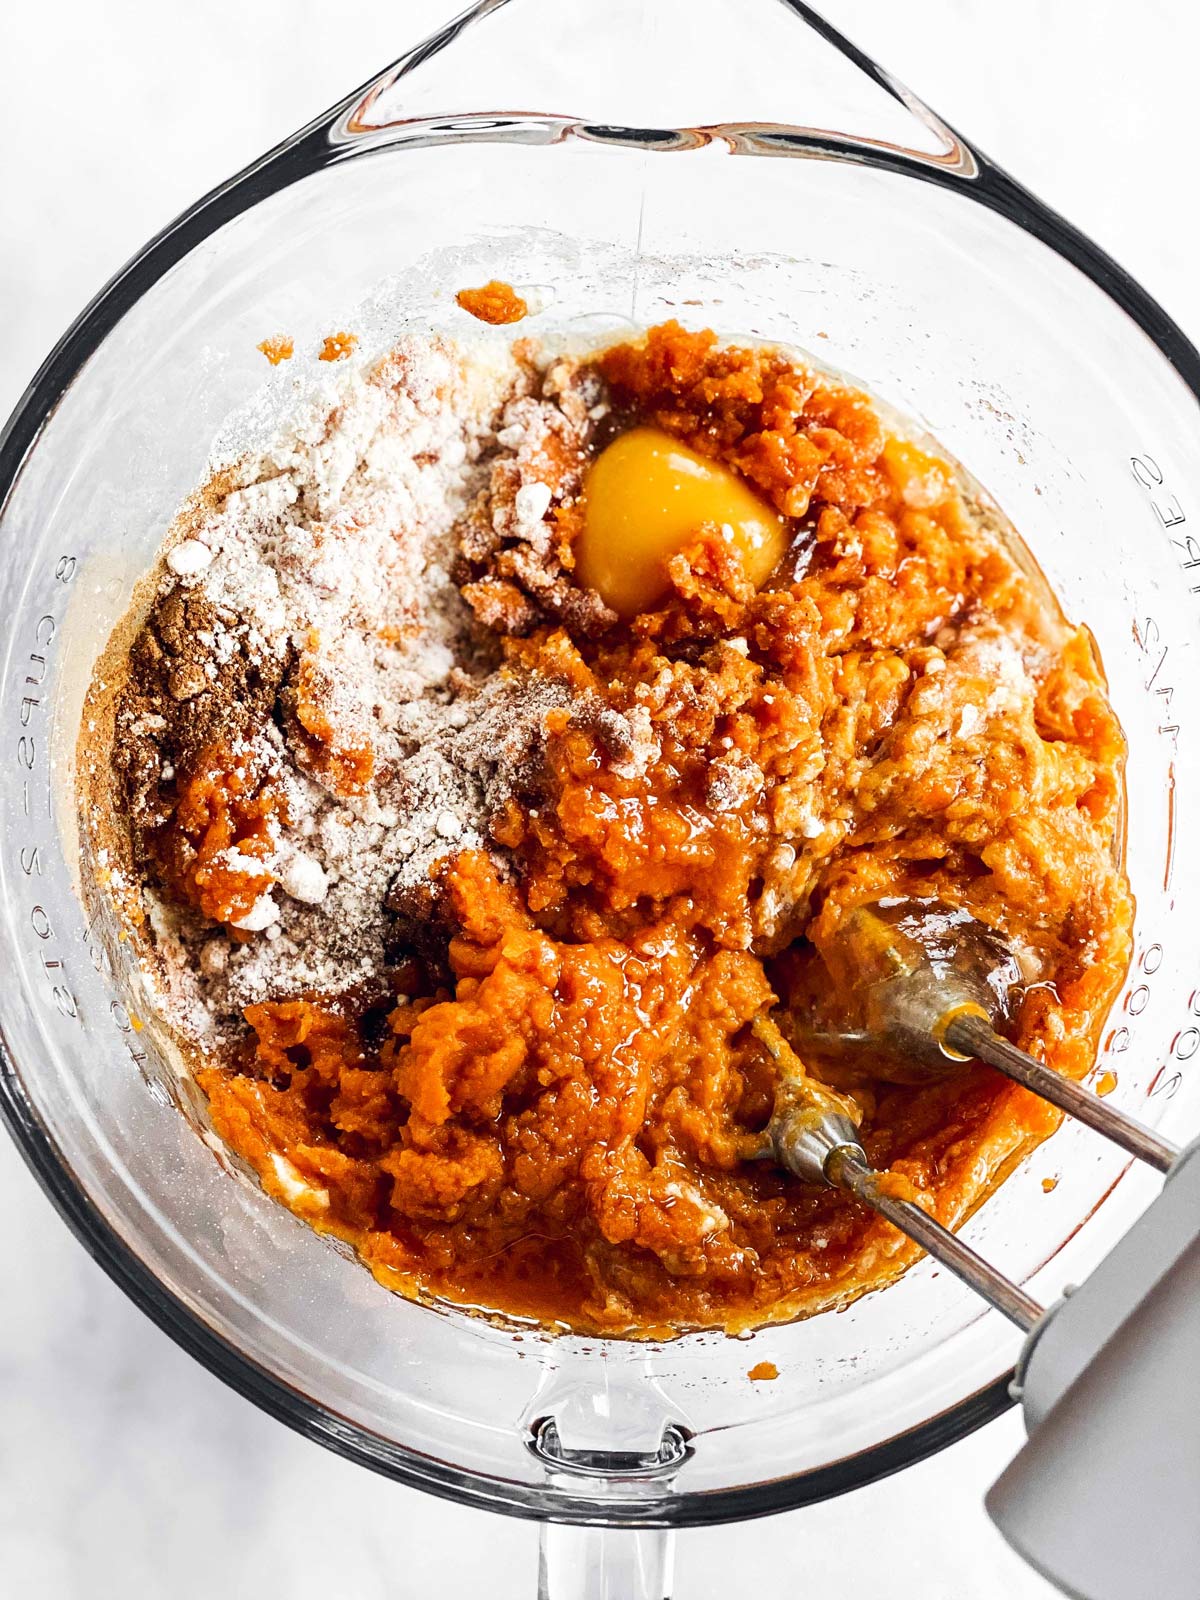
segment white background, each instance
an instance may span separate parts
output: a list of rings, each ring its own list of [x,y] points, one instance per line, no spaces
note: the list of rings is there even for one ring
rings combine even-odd
[[[209,1377],[135,1311],[75,1244],[1,1136],[0,1205],[5,1220],[0,1319],[0,1599],[55,1600],[287,1596],[289,1600],[386,1600],[483,1595],[489,1600],[525,1600],[535,1592],[536,1529],[450,1506],[374,1478],[290,1434]],[[110,273],[176,212],[458,9],[453,0],[106,0],[0,1],[0,416],[10,408],[55,338]],[[1200,340],[1194,67],[1200,20],[1188,0],[977,0],[825,0],[824,13],[998,159],[1118,257]],[[735,1596],[751,1590],[872,1594],[886,1600],[1045,1600],[1052,1591],[1009,1554],[982,1513],[981,1495],[1021,1441],[1013,1413],[928,1463],[836,1502],[761,1522],[682,1535],[677,1559],[677,1600]]]

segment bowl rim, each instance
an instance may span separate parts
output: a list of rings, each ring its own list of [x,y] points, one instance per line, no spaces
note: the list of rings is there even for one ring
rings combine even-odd
[[[398,1482],[474,1508],[542,1521],[633,1528],[700,1526],[749,1519],[811,1504],[886,1477],[965,1437],[1012,1406],[1011,1368],[928,1419],[862,1451],[795,1474],[735,1488],[673,1492],[667,1482],[660,1497],[601,1500],[455,1467],[373,1433],[280,1380],[219,1334],[156,1277],[93,1202],[24,1091],[0,1016],[0,1114],[29,1169],[84,1249],[135,1304],[178,1345],[233,1390],[308,1439]],[[411,147],[474,138],[509,143],[527,118],[492,112],[454,119],[453,128],[424,118],[358,141],[349,118],[386,80],[389,84],[502,5],[504,0],[481,0],[375,79],[190,206],[144,246],[93,298],[58,341],[25,390],[0,435],[0,518],[40,433],[86,362],[137,301],[175,264],[223,226],[263,200],[333,165]],[[887,144],[808,129],[782,129],[772,155],[866,165],[952,191],[1007,219],[1081,271],[1149,338],[1200,404],[1200,352],[1154,298],[1107,253],[944,123],[801,0],[783,0],[791,10],[879,85],[950,139],[965,160],[926,157]],[[677,134],[693,143],[700,130],[627,129],[531,116],[552,143],[572,135],[658,150],[678,149]],[[704,143],[724,130],[703,129]]]

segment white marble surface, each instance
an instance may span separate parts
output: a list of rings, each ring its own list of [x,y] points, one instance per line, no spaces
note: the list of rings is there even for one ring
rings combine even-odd
[[[375,1479],[290,1434],[209,1377],[136,1312],[72,1241],[4,1138],[0,1138],[0,1202],[7,1224],[0,1336],[0,1594],[34,1600],[281,1595],[293,1600],[371,1600],[476,1594],[514,1600],[534,1593],[536,1531],[525,1524],[457,1509]],[[44,0],[0,7],[0,414],[7,410],[56,336],[107,275],[176,211],[458,7],[443,0],[196,0],[186,7],[141,0]],[[1195,199],[1182,187],[1199,145],[1192,76],[1200,25],[1179,0],[1144,0],[1134,13],[1118,0],[910,0],[826,0],[825,12],[999,159],[1107,246],[1200,338]],[[676,1593],[682,1600],[731,1595],[797,1570],[810,1593],[832,1580],[895,1600],[1043,1600],[1052,1592],[1008,1553],[983,1516],[981,1494],[1020,1441],[1012,1414],[930,1462],[839,1501],[750,1525],[688,1533],[679,1542]]]

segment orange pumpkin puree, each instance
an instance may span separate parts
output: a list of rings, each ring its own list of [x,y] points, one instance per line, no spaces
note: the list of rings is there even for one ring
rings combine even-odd
[[[886,896],[939,897],[1004,930],[1035,979],[1020,1004],[1016,1040],[1073,1077],[1090,1069],[1096,1032],[1128,965],[1132,907],[1117,848],[1124,745],[1088,632],[1065,624],[1042,586],[968,504],[955,469],[925,448],[891,434],[872,401],[772,350],[730,347],[670,325],[593,358],[612,395],[614,427],[654,427],[740,474],[788,523],[791,551],[759,588],[748,579],[738,545],[704,523],[664,564],[665,592],[653,610],[589,633],[546,624],[503,643],[511,664],[566,682],[645,729],[650,757],[611,745],[603,719],[556,711],[545,722],[547,780],[536,802],[510,801],[492,823],[493,837],[520,866],[506,881],[487,851],[450,851],[436,870],[451,929],[443,968],[404,963],[387,994],[285,996],[247,1009],[253,1047],[200,1075],[218,1132],[255,1168],[267,1189],[320,1228],[350,1241],[385,1284],[578,1330],[653,1336],[694,1326],[745,1327],[838,1304],[893,1277],[916,1253],[895,1231],[843,1194],[805,1186],[770,1164],[739,1160],[739,1139],[765,1124],[773,1100],[773,1065],[748,1024],[804,987],[824,945],[853,906]],[[1055,1112],[986,1069],[966,1065],[960,1075],[924,1085],[854,1084],[868,1154],[948,1224],[960,1221],[1017,1155],[1056,1126]],[[211,835],[255,857],[263,801],[241,790],[219,751],[180,811],[204,861]],[[220,920],[252,901],[254,884],[205,880],[202,864],[179,889]],[[351,788],[366,756],[334,752]],[[328,732],[310,706],[302,723],[316,745]]]
[[[294,354],[294,342],[290,335],[279,334],[268,337],[259,343],[256,348],[263,354],[272,366],[276,366],[292,358]]]
[[[347,359],[351,356],[358,342],[358,336],[352,332],[338,331],[324,337],[317,359],[323,362],[335,362]]]
[[[285,808],[279,791],[244,758],[236,758],[225,743],[209,744],[194,773],[182,783],[172,826],[160,834],[161,865],[166,883],[177,898],[193,906],[217,923],[232,924],[248,913],[260,894],[275,881],[266,861],[273,848],[272,819]],[[238,865],[230,865],[231,850]]]
[[[478,320],[493,325],[511,324],[523,320],[528,314],[528,304],[509,283],[494,279],[477,288],[465,288],[457,292],[455,299],[460,307]]]

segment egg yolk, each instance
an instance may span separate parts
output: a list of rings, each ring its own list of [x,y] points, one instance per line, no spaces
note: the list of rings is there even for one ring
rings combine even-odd
[[[707,526],[715,526],[740,553],[747,576],[756,586],[762,584],[784,554],[789,543],[785,521],[732,470],[693,451],[660,429],[638,427],[616,438],[594,461],[585,481],[583,526],[575,548],[577,576],[623,618],[628,619],[651,607],[667,589],[666,561]]]

